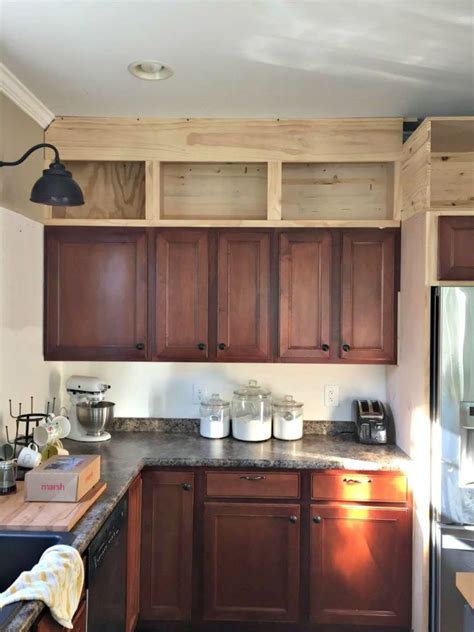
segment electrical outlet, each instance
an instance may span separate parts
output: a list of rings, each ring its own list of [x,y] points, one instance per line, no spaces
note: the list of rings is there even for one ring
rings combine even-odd
[[[193,384],[193,389],[192,398],[193,404],[199,405],[201,402],[206,396],[206,388],[201,384]]]
[[[325,385],[324,390],[324,402],[326,407],[335,407],[339,406],[339,385]]]

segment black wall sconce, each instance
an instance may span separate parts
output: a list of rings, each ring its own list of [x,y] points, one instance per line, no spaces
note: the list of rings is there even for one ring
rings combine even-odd
[[[55,154],[55,158],[48,168],[43,171],[43,175],[37,180],[32,189],[30,199],[34,203],[44,204],[54,206],[78,206],[84,204],[84,200],[82,191],[79,185],[74,180],[71,174],[60,161],[59,152],[55,146],[47,143],[41,143],[32,147],[20,158],[13,162],[0,161],[0,167],[21,165],[35,150],[42,148],[49,148],[53,150]]]

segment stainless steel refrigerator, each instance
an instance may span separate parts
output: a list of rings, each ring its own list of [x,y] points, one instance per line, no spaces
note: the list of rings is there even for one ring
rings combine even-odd
[[[474,632],[474,618],[473,613],[457,589],[455,580],[456,572],[474,572],[474,287],[444,287],[433,289],[432,303],[431,403],[433,440],[432,445],[432,535],[431,560],[431,632]]]

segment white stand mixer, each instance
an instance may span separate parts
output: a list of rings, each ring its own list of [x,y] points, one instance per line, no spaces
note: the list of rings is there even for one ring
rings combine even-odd
[[[71,400],[71,405],[69,417],[71,428],[68,438],[76,441],[89,442],[108,441],[111,437],[111,434],[101,429],[98,433],[93,433],[85,426],[79,422],[77,412],[77,404],[82,403],[95,404],[104,400],[105,393],[111,387],[98,378],[92,377],[73,375],[67,381],[66,388]]]

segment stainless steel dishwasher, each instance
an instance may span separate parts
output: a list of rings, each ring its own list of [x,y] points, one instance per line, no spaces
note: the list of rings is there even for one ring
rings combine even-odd
[[[88,632],[123,632],[125,628],[126,582],[127,527],[128,505],[128,499],[126,495],[116,507],[93,541],[89,548],[88,563]]]

